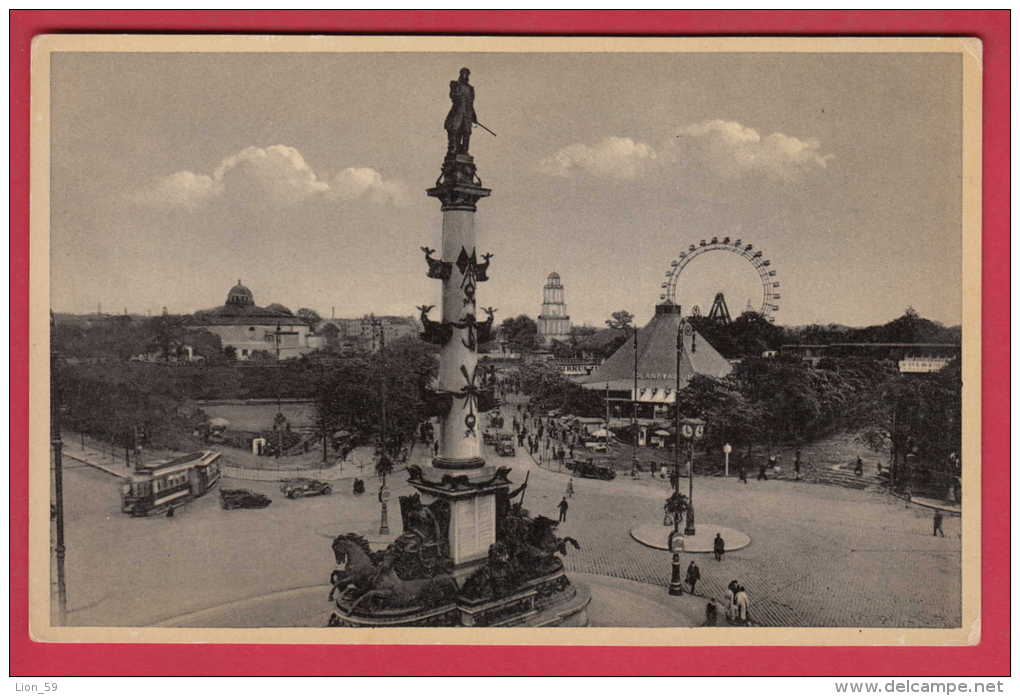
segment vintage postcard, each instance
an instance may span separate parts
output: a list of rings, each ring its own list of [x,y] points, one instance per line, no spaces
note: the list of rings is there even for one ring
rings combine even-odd
[[[42,642],[675,645],[973,645],[981,639],[981,218],[981,42],[963,38],[585,38],[47,35],[35,38],[32,55],[30,633]]]

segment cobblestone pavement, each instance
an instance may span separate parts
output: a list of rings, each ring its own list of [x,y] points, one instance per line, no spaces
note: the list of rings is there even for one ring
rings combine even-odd
[[[931,537],[931,510],[913,507],[879,493],[787,481],[749,482],[698,477],[694,480],[697,520],[736,528],[750,535],[752,544],[715,562],[710,554],[683,554],[684,568],[692,557],[703,570],[698,593],[723,598],[727,582],[737,578],[749,591],[753,621],[774,626],[958,626],[960,622],[960,519],[945,518],[946,539]],[[216,491],[178,510],[174,518],[130,518],[119,511],[118,479],[91,467],[72,464],[65,473],[67,576],[71,623],[79,625],[147,625],[174,616],[324,582],[334,564],[328,543],[337,533],[353,531],[371,535],[379,529],[378,479],[366,476],[367,494],[354,497],[347,485],[339,486],[332,496],[287,501],[274,483],[223,481],[223,487],[245,487],[271,496],[274,503],[263,510],[222,511]],[[666,592],[670,569],[670,554],[641,545],[628,536],[631,526],[661,519],[666,482],[620,478],[613,481],[576,479],[567,519],[558,533],[579,539],[581,550],[570,549],[565,559],[568,570],[644,583],[650,598]],[[531,472],[524,506],[533,513],[556,517],[556,506],[566,489],[567,475],[538,467],[521,448],[515,458],[499,458],[488,447],[484,453],[492,465],[512,465],[515,483]],[[395,497],[412,492],[401,474],[389,479]],[[400,532],[398,506],[389,506],[391,532]]]
[[[747,588],[751,601],[751,616],[756,623],[769,626],[954,627],[961,623],[960,519],[945,517],[945,538],[933,537],[931,512],[876,491],[856,490],[792,481],[740,482],[716,477],[695,477],[694,496],[697,520],[739,529],[752,537],[751,545],[716,562],[711,554],[682,554],[683,568],[693,559],[703,572],[697,593],[724,599],[727,584],[735,578]],[[575,478],[568,518],[559,533],[577,537],[583,548],[564,559],[569,570],[607,575],[655,585],[658,592],[664,592],[671,571],[669,553],[640,545],[628,536],[634,524],[660,520],[668,483],[646,476],[637,482],[621,476],[613,481]],[[530,470],[533,493],[525,506],[555,518],[555,507],[565,491],[568,474],[539,467],[529,457],[518,466]]]

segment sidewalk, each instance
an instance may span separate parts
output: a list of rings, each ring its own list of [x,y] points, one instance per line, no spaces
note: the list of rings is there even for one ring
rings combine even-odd
[[[130,470],[122,462],[118,463],[107,454],[87,447],[83,449],[80,444],[64,439],[62,450],[63,456],[85,464],[119,478],[127,478],[130,474]]]

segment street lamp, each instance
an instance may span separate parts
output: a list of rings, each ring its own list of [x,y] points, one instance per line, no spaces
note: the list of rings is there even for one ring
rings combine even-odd
[[[388,535],[390,532],[388,524],[388,500],[390,496],[390,492],[385,482],[384,478],[379,490],[378,497],[381,507],[381,518],[379,530],[379,535]]]
[[[676,347],[676,376],[675,405],[676,433],[675,450],[674,493],[679,494],[679,479],[680,441],[681,437],[687,442],[688,458],[688,472],[689,488],[684,536],[692,536],[696,533],[694,517],[693,494],[693,468],[694,440],[701,439],[704,435],[705,424],[704,420],[688,418],[681,419],[680,412],[681,365],[683,356],[686,351],[685,341],[691,341],[691,352],[694,352],[694,346],[695,336],[693,327],[685,320],[681,319],[677,332]]]
[[[53,457],[53,479],[54,491],[53,516],[55,523],[55,547],[57,583],[57,623],[62,626],[66,620],[67,604],[67,597],[65,577],[65,556],[66,552],[64,536],[63,476],[62,463],[61,400],[59,380],[59,363],[60,359],[56,341],[55,321],[51,310],[51,363],[51,414],[50,431]]]
[[[732,451],[732,447],[729,443],[725,443],[722,449],[724,456],[724,476],[728,478],[729,474],[729,456]]]

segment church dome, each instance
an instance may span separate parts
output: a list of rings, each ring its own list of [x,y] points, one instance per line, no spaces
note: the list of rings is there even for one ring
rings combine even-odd
[[[227,305],[250,306],[254,305],[253,293],[246,286],[242,285],[239,279],[237,284],[229,290],[226,302]]]

